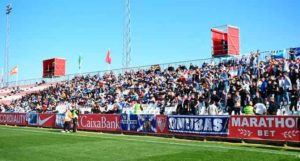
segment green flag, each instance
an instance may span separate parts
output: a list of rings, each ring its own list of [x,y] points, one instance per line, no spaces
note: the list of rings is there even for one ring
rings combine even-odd
[[[82,56],[80,54],[78,60],[79,69],[83,68],[82,67]]]

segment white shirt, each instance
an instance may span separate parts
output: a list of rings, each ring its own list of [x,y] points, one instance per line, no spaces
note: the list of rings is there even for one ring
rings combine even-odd
[[[262,115],[266,113],[266,109],[267,110],[265,105],[261,103],[257,103],[257,105],[256,103],[254,107],[255,109],[255,113],[259,115]]]
[[[212,104],[210,106],[209,104],[208,111],[208,115],[217,115],[218,114],[218,110],[216,109],[218,109],[216,105]]]

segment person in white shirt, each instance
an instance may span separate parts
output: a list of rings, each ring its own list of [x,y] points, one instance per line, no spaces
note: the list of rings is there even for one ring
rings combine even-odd
[[[208,110],[208,115],[218,115],[218,107],[214,104],[216,103],[211,103],[213,104],[209,105]]]
[[[254,107],[255,111],[255,114],[258,115],[265,115],[267,111],[267,110],[266,106],[262,103],[257,103],[257,105],[256,103]]]

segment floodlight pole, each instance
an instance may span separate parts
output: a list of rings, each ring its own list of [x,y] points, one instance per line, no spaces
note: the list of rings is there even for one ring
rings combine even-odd
[[[123,51],[122,64],[123,72],[127,70],[130,66],[131,58],[131,39],[130,35],[131,29],[130,9],[130,0],[125,0],[125,10],[124,23],[124,27],[123,44]]]
[[[12,10],[12,8],[11,4],[10,4],[6,6],[6,38],[5,45],[4,62],[4,75],[6,75],[6,79],[5,77],[4,82],[6,82],[7,87],[8,86],[9,78],[9,52],[10,44],[9,42],[10,38],[9,40],[10,32],[10,28],[9,17]]]

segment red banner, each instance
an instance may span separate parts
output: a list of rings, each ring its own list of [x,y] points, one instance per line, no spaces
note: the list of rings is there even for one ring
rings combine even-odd
[[[299,141],[300,139],[300,132],[297,128],[297,119],[299,119],[295,116],[232,116],[230,119],[229,131],[229,135],[230,137],[239,138],[243,138],[261,140],[259,139],[274,140],[295,141]]]
[[[16,125],[27,125],[26,113],[0,113],[0,124]]]
[[[84,130],[88,130],[105,131],[119,131],[121,130],[120,125],[120,115],[104,114],[82,114],[84,115],[80,115],[78,121],[78,129]]]
[[[168,120],[166,115],[157,115],[156,118],[156,125],[157,133],[161,133],[165,134],[169,133],[168,130]]]
[[[55,123],[56,115],[54,114],[38,114],[37,118],[38,117],[37,125],[41,127],[50,127],[54,128],[55,127]]]

